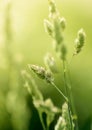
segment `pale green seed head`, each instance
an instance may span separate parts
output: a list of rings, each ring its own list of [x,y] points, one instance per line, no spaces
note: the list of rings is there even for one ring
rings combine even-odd
[[[61,60],[66,60],[67,50],[66,46],[67,45],[63,44],[60,46],[60,50],[58,52],[58,56],[59,56]]]
[[[53,82],[54,79],[51,72],[47,70],[45,73],[45,80],[49,83]]]
[[[78,31],[78,35],[75,41],[75,48],[74,55],[78,54],[82,49],[85,43],[86,35],[83,29],[81,29]]]
[[[44,22],[45,31],[51,36],[52,36],[53,32],[53,26],[51,22],[45,19]]]
[[[66,27],[66,21],[64,17],[62,17],[61,19],[60,17],[60,22],[61,28],[63,31]]]
[[[78,37],[80,44],[81,48],[84,44],[85,42],[86,35],[83,29],[80,29],[78,33]]]
[[[65,121],[66,123],[65,127],[66,129],[64,130],[72,130],[70,129],[74,130],[74,123],[72,119],[72,115],[70,110],[67,108],[69,107],[67,103],[65,102],[62,107],[62,117]],[[70,119],[71,117],[71,121]],[[69,115],[69,113],[70,113],[70,114]]]
[[[38,65],[28,65],[29,67],[29,69],[33,70],[40,78],[45,79],[45,70],[46,72],[45,68],[37,66]]]
[[[49,53],[45,56],[44,60],[46,67],[53,73],[57,73],[58,71],[56,63],[54,57],[51,57],[53,56]]]
[[[54,16],[53,23],[54,29],[53,33],[53,37],[57,43],[58,44],[60,44],[63,40],[63,35],[62,34],[60,22],[57,16],[55,18]]]
[[[54,0],[48,0],[49,4],[49,9],[50,13],[55,13],[56,11],[56,5]]]
[[[51,83],[53,80],[52,73],[44,68],[45,67],[41,67],[36,65],[28,65],[29,67],[29,69],[33,70],[33,71],[39,78],[44,79],[49,83]]]
[[[61,116],[60,116],[55,127],[55,130],[68,130],[66,128],[66,124],[65,119]]]

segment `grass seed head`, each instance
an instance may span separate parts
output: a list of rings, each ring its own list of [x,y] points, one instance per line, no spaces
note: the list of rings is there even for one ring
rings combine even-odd
[[[44,22],[45,31],[51,36],[52,36],[53,30],[53,26],[51,22],[45,19]]]
[[[78,35],[75,41],[75,48],[74,55],[78,54],[82,49],[84,45],[85,41],[86,35],[83,29],[80,29],[78,33]]]
[[[62,17],[61,19],[60,17],[60,22],[61,28],[63,31],[66,27],[66,21],[64,17]]]
[[[38,65],[29,65],[29,68],[35,72],[40,78],[45,79],[45,68],[37,66]]]
[[[28,65],[29,67],[39,78],[44,79],[49,83],[51,83],[53,80],[52,73],[44,68],[45,67],[41,67],[36,65]]]
[[[58,71],[56,63],[54,57],[51,57],[53,56],[49,53],[45,56],[44,60],[46,67],[48,67],[49,70],[53,73],[57,73]]]

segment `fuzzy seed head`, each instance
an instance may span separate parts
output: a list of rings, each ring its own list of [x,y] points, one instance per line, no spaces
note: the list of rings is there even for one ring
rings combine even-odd
[[[75,55],[79,53],[82,49],[83,45],[84,46],[86,35],[83,29],[80,29],[78,33],[78,35],[75,41],[75,49],[74,53]]]
[[[57,17],[55,17],[53,21],[54,29],[54,31],[53,36],[55,40],[57,43],[58,44],[60,44],[63,40],[63,38],[61,30],[61,26],[59,21]]]
[[[53,80],[52,73],[48,71],[46,71],[45,76],[46,81],[49,83],[53,82],[54,78]]]
[[[80,31],[79,29],[78,36],[78,37],[80,44],[81,48],[84,44],[85,42],[85,40],[86,35],[83,29],[81,29]]]
[[[36,65],[27,65],[30,67],[28,68],[32,70],[36,73],[34,74],[37,74],[38,77],[42,79],[44,79],[49,83],[51,83],[53,80],[52,73],[48,71],[44,68]]]
[[[74,130],[74,124],[72,119],[72,114],[71,114],[71,111],[69,113],[68,104],[66,102],[63,104],[63,106],[62,106],[62,117],[65,121],[66,122],[66,125],[65,125],[66,130],[70,130],[71,129]],[[71,121],[70,121],[70,118],[71,118]],[[70,115],[69,114],[70,113]],[[71,122],[72,121],[72,122]],[[72,124],[71,124],[72,123]]]
[[[58,56],[59,56],[61,60],[66,60],[67,49],[65,45],[66,44],[62,44],[60,47],[60,50],[58,52]]]
[[[51,36],[52,36],[53,31],[53,27],[50,21],[49,21],[45,19],[44,22],[45,31]]]
[[[45,57],[44,59],[45,63],[45,64],[49,69],[52,73],[57,73],[58,71],[54,57],[50,56],[52,55],[48,53]]]
[[[45,69],[42,67],[40,67],[36,65],[29,65],[29,68],[35,72],[40,78],[44,79],[45,77]]]
[[[55,130],[66,130],[66,123],[64,118],[60,116],[55,127]]]
[[[49,4],[49,9],[50,13],[55,13],[56,11],[56,5],[54,0],[48,0]]]
[[[65,18],[60,18],[60,21],[61,29],[64,30],[66,26],[66,22]]]

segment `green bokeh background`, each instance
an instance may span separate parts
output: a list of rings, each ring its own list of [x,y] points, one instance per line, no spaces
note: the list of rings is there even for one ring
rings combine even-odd
[[[86,43],[84,47],[82,53],[77,56],[74,57],[70,65],[71,76],[72,84],[72,89],[76,108],[78,115],[80,130],[91,130],[88,125],[90,125],[92,114],[92,43],[92,6],[92,1],[90,0],[76,0],[78,1],[72,0],[56,0],[56,3],[62,17],[63,16],[64,16],[67,22],[67,27],[65,31],[65,41],[67,44],[68,49],[68,53],[67,57],[69,61],[73,52],[74,46],[74,40],[76,37],[77,32],[80,28],[84,28],[84,29],[86,33]],[[52,41],[50,37],[45,33],[43,23],[44,18],[48,18],[48,1],[46,0],[12,0],[11,16],[12,30],[12,45],[11,49],[16,61],[20,63],[18,67],[17,74],[14,73],[15,77],[17,77],[17,80],[12,79],[12,81],[16,89],[16,87],[19,79],[17,76],[21,71],[21,70],[26,69],[27,64],[36,64],[44,66],[43,60],[44,56],[47,52],[51,52],[55,57],[55,54],[52,47]],[[8,112],[7,107],[7,96],[10,89],[7,84],[8,71],[7,67],[6,56],[4,50],[5,46],[3,37],[4,31],[3,27],[2,29],[3,24],[4,14],[3,16],[5,9],[5,4],[6,3],[1,0],[0,1],[0,37],[0,130],[8,130],[13,129],[18,130],[16,127],[20,122],[13,121],[15,125],[12,125],[12,117],[10,113]],[[61,106],[63,104],[61,104],[63,100],[58,93],[54,90],[52,86],[46,84],[44,81],[40,80],[36,77],[35,77],[37,81],[39,88],[42,92],[45,98],[50,97],[51,97],[55,105]],[[31,109],[31,105],[27,105],[28,107],[28,113],[25,112],[26,118],[20,116],[19,121],[24,118],[24,122],[28,122],[26,120],[30,119],[29,123],[25,123],[28,125],[31,122],[31,117],[27,116],[33,112],[29,109]],[[63,86],[62,80],[61,79],[62,74],[57,74],[59,75],[55,75],[56,79],[55,81],[58,86],[59,87]],[[29,103],[26,104],[30,104],[29,98],[25,89],[24,88],[22,94],[27,96],[23,96],[24,101]],[[21,110],[22,112],[22,108],[23,102],[21,104],[22,99],[20,101],[17,105],[15,101],[15,108],[19,106],[20,110],[16,112],[18,116]],[[62,64],[61,67],[59,61],[56,57],[57,60],[59,69],[62,71]],[[18,94],[21,95],[21,90],[16,90],[15,88],[15,92],[19,91],[18,92]],[[24,87],[21,85],[20,89]],[[20,128],[19,130],[24,130]],[[23,123],[21,120],[21,124]],[[27,130],[27,128],[23,129]],[[11,98],[13,98],[12,95]],[[17,82],[16,84],[14,83]],[[14,88],[13,91],[14,93]]]

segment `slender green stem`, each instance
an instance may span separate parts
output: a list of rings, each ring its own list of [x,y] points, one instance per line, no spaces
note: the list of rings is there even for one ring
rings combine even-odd
[[[63,66],[64,78],[64,82],[65,90],[68,100],[68,107],[69,115],[71,126],[71,130],[72,130],[72,124],[71,113],[70,108],[71,110],[70,97],[68,89],[69,91],[69,89],[67,85],[67,81],[66,72],[66,67],[64,59],[63,61]]]
[[[76,112],[76,110],[74,104],[72,92],[72,84],[71,79],[69,66],[70,64],[69,65],[67,61],[67,73],[70,87],[70,93],[69,91],[70,97],[70,102],[71,106],[72,114],[77,117],[76,115],[77,115]],[[76,130],[80,129],[78,127],[78,125],[77,118],[75,120]],[[74,55],[73,56],[74,58]],[[70,62],[69,61],[69,63],[70,63]]]
[[[68,64],[70,66],[71,63],[73,59],[74,55],[74,53],[71,57],[71,58]]]
[[[52,86],[54,86],[55,89],[62,95],[64,99],[68,102],[68,99],[63,93],[54,83],[55,82],[51,82]]]
[[[49,130],[49,127],[51,122],[49,122],[48,118],[46,118],[47,126],[47,130]]]
[[[69,93],[70,95],[70,99],[72,107],[71,106],[72,112],[75,116],[76,111],[75,110],[73,98],[72,93],[72,83],[70,74],[70,70],[68,66],[68,61],[67,64],[67,74],[69,82],[70,89]]]
[[[43,114],[39,113],[40,120],[43,128],[43,130],[47,130],[43,121],[42,115]]]

